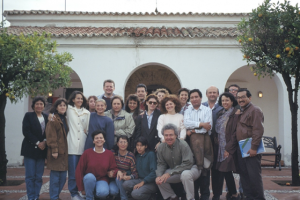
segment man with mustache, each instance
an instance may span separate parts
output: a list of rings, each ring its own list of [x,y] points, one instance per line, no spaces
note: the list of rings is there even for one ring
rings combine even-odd
[[[178,139],[178,131],[177,127],[173,124],[169,124],[164,125],[161,131],[164,137],[164,143],[160,144],[157,150],[157,167],[156,174],[157,178],[155,180],[164,199],[175,200],[179,199],[171,187],[169,183],[177,183],[182,182],[184,189],[186,193],[186,199],[190,200],[194,199],[194,181],[200,176],[201,172],[194,163],[193,153],[188,145],[184,140]]]
[[[251,94],[249,90],[245,89],[239,89],[237,93],[237,99],[238,103],[241,107],[236,129],[236,138],[238,142],[247,138],[252,137],[251,148],[247,153],[250,154],[250,157],[242,158],[240,148],[237,148],[238,160],[238,167],[240,171],[240,177],[243,188],[244,196],[245,199],[252,199],[263,200],[265,199],[264,195],[263,184],[261,174],[261,155],[257,154],[257,150],[264,132],[264,125],[263,127],[264,118],[263,114],[260,108],[256,106],[251,103]]]
[[[140,110],[145,110],[144,105],[144,100],[146,99],[147,93],[147,88],[145,84],[140,83],[140,84],[137,85],[136,90],[136,94],[140,102]]]

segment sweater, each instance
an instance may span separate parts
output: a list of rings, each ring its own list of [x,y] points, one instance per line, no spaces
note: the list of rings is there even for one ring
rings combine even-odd
[[[114,176],[115,178],[118,171],[118,170],[113,153],[109,150],[105,150],[105,152],[101,153],[99,153],[95,152],[93,148],[91,148],[84,151],[84,152],[80,158],[80,159],[76,168],[76,171],[75,176],[78,189],[78,191],[83,191],[84,189],[83,179],[86,174],[91,173],[95,176],[97,181],[103,180],[109,183],[109,177],[107,176],[107,172],[113,170],[114,172]]]
[[[125,156],[118,155],[118,153],[116,153],[112,150],[113,153],[115,157],[115,159],[118,169],[124,172],[126,172],[126,174],[131,176],[131,179],[137,179],[138,177],[138,175],[136,167],[136,160],[134,154],[132,152],[128,151],[127,155]]]
[[[81,108],[82,112],[79,114],[76,108],[70,105],[68,105],[67,114],[67,120],[69,127],[69,132],[67,136],[68,146],[68,153],[72,155],[81,155],[84,151],[85,142],[87,137],[88,130],[89,124],[90,112],[84,108]]]
[[[150,183],[155,182],[156,174],[155,170],[157,169],[157,164],[156,157],[155,153],[151,151],[147,151],[142,155],[138,154],[136,158],[136,166],[138,173],[139,178],[144,180],[143,181],[146,183]]]
[[[112,149],[112,148],[114,144],[114,124],[112,120],[109,117],[105,116],[101,116],[96,113],[91,113],[89,124],[88,133],[87,139],[86,140],[84,149],[87,150],[85,149],[93,148],[94,146],[93,142],[92,133],[97,130],[104,130],[106,133],[106,137],[104,145],[105,150],[106,149]]]
[[[162,142],[164,139],[164,138],[161,132],[163,126],[169,123],[171,123],[177,126],[179,134],[178,138],[183,139],[187,138],[186,137],[186,128],[185,128],[183,120],[184,120],[183,115],[179,113],[177,113],[173,115],[169,114],[162,114],[158,119],[157,127],[158,133],[158,135]]]

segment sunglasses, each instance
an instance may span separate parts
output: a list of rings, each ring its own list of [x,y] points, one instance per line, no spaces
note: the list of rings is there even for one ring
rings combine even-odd
[[[151,106],[151,104],[156,105],[157,105],[157,102],[148,101],[150,102],[148,102]]]

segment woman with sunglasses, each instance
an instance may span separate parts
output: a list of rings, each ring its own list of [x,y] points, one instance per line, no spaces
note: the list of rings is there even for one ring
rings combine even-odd
[[[145,111],[143,115],[139,115],[138,117],[136,126],[137,126],[136,134],[136,138],[138,138],[142,136],[146,138],[148,143],[148,149],[154,151],[155,151],[160,141],[158,134],[157,125],[158,119],[161,114],[160,110],[157,109],[159,102],[158,98],[155,94],[151,94],[146,97],[146,98],[144,102]]]

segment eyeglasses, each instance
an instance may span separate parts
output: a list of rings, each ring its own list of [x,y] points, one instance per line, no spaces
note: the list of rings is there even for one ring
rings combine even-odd
[[[127,144],[129,142],[125,141],[120,141],[117,143],[122,144]]]
[[[237,100],[244,99],[248,97],[244,95],[245,96],[237,97]]]
[[[157,102],[155,102],[149,101],[148,103],[150,104],[157,105]]]
[[[229,89],[230,92],[238,91],[238,89]]]

